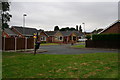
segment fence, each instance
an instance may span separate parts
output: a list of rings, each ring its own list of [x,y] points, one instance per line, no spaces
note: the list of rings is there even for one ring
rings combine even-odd
[[[86,47],[89,48],[109,48],[120,49],[120,42],[118,41],[97,41],[87,40],[86,43]]]
[[[18,37],[14,38],[10,37],[12,38],[6,38],[2,37],[2,50],[14,50],[27,49],[33,49],[34,47],[34,38],[16,38]]]

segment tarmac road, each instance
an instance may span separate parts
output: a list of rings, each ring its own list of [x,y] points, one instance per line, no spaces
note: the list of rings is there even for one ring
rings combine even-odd
[[[68,44],[64,44],[66,45],[50,45],[44,46],[40,46],[40,49],[47,50],[47,52],[43,52],[42,54],[77,54],[90,53],[118,53],[118,50],[116,49],[104,49],[90,48],[78,48],[80,49],[76,48],[71,48],[70,46],[72,45]],[[77,45],[78,45],[78,44],[77,43]]]

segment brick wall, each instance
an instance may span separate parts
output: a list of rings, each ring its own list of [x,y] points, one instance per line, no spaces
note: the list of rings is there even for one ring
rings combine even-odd
[[[120,33],[120,22],[119,22],[117,23],[116,23],[101,33],[101,34],[112,33]]]

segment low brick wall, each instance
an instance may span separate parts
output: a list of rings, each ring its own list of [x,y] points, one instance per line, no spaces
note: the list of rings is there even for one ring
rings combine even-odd
[[[88,40],[84,43],[87,45],[84,45],[88,48],[107,48],[120,49],[120,42],[118,41],[96,41]]]

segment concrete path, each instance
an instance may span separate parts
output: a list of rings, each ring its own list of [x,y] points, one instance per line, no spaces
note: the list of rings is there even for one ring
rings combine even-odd
[[[47,52],[42,53],[45,54],[77,54],[90,53],[118,53],[118,50],[112,49],[97,49],[93,48],[95,49],[89,48],[80,48],[82,49],[78,48],[80,49],[76,48],[71,48],[70,46],[72,45],[68,44],[66,45],[54,45],[44,46],[40,46],[40,49],[47,50]],[[82,45],[84,44],[83,42]],[[78,43],[77,45],[79,45]]]

